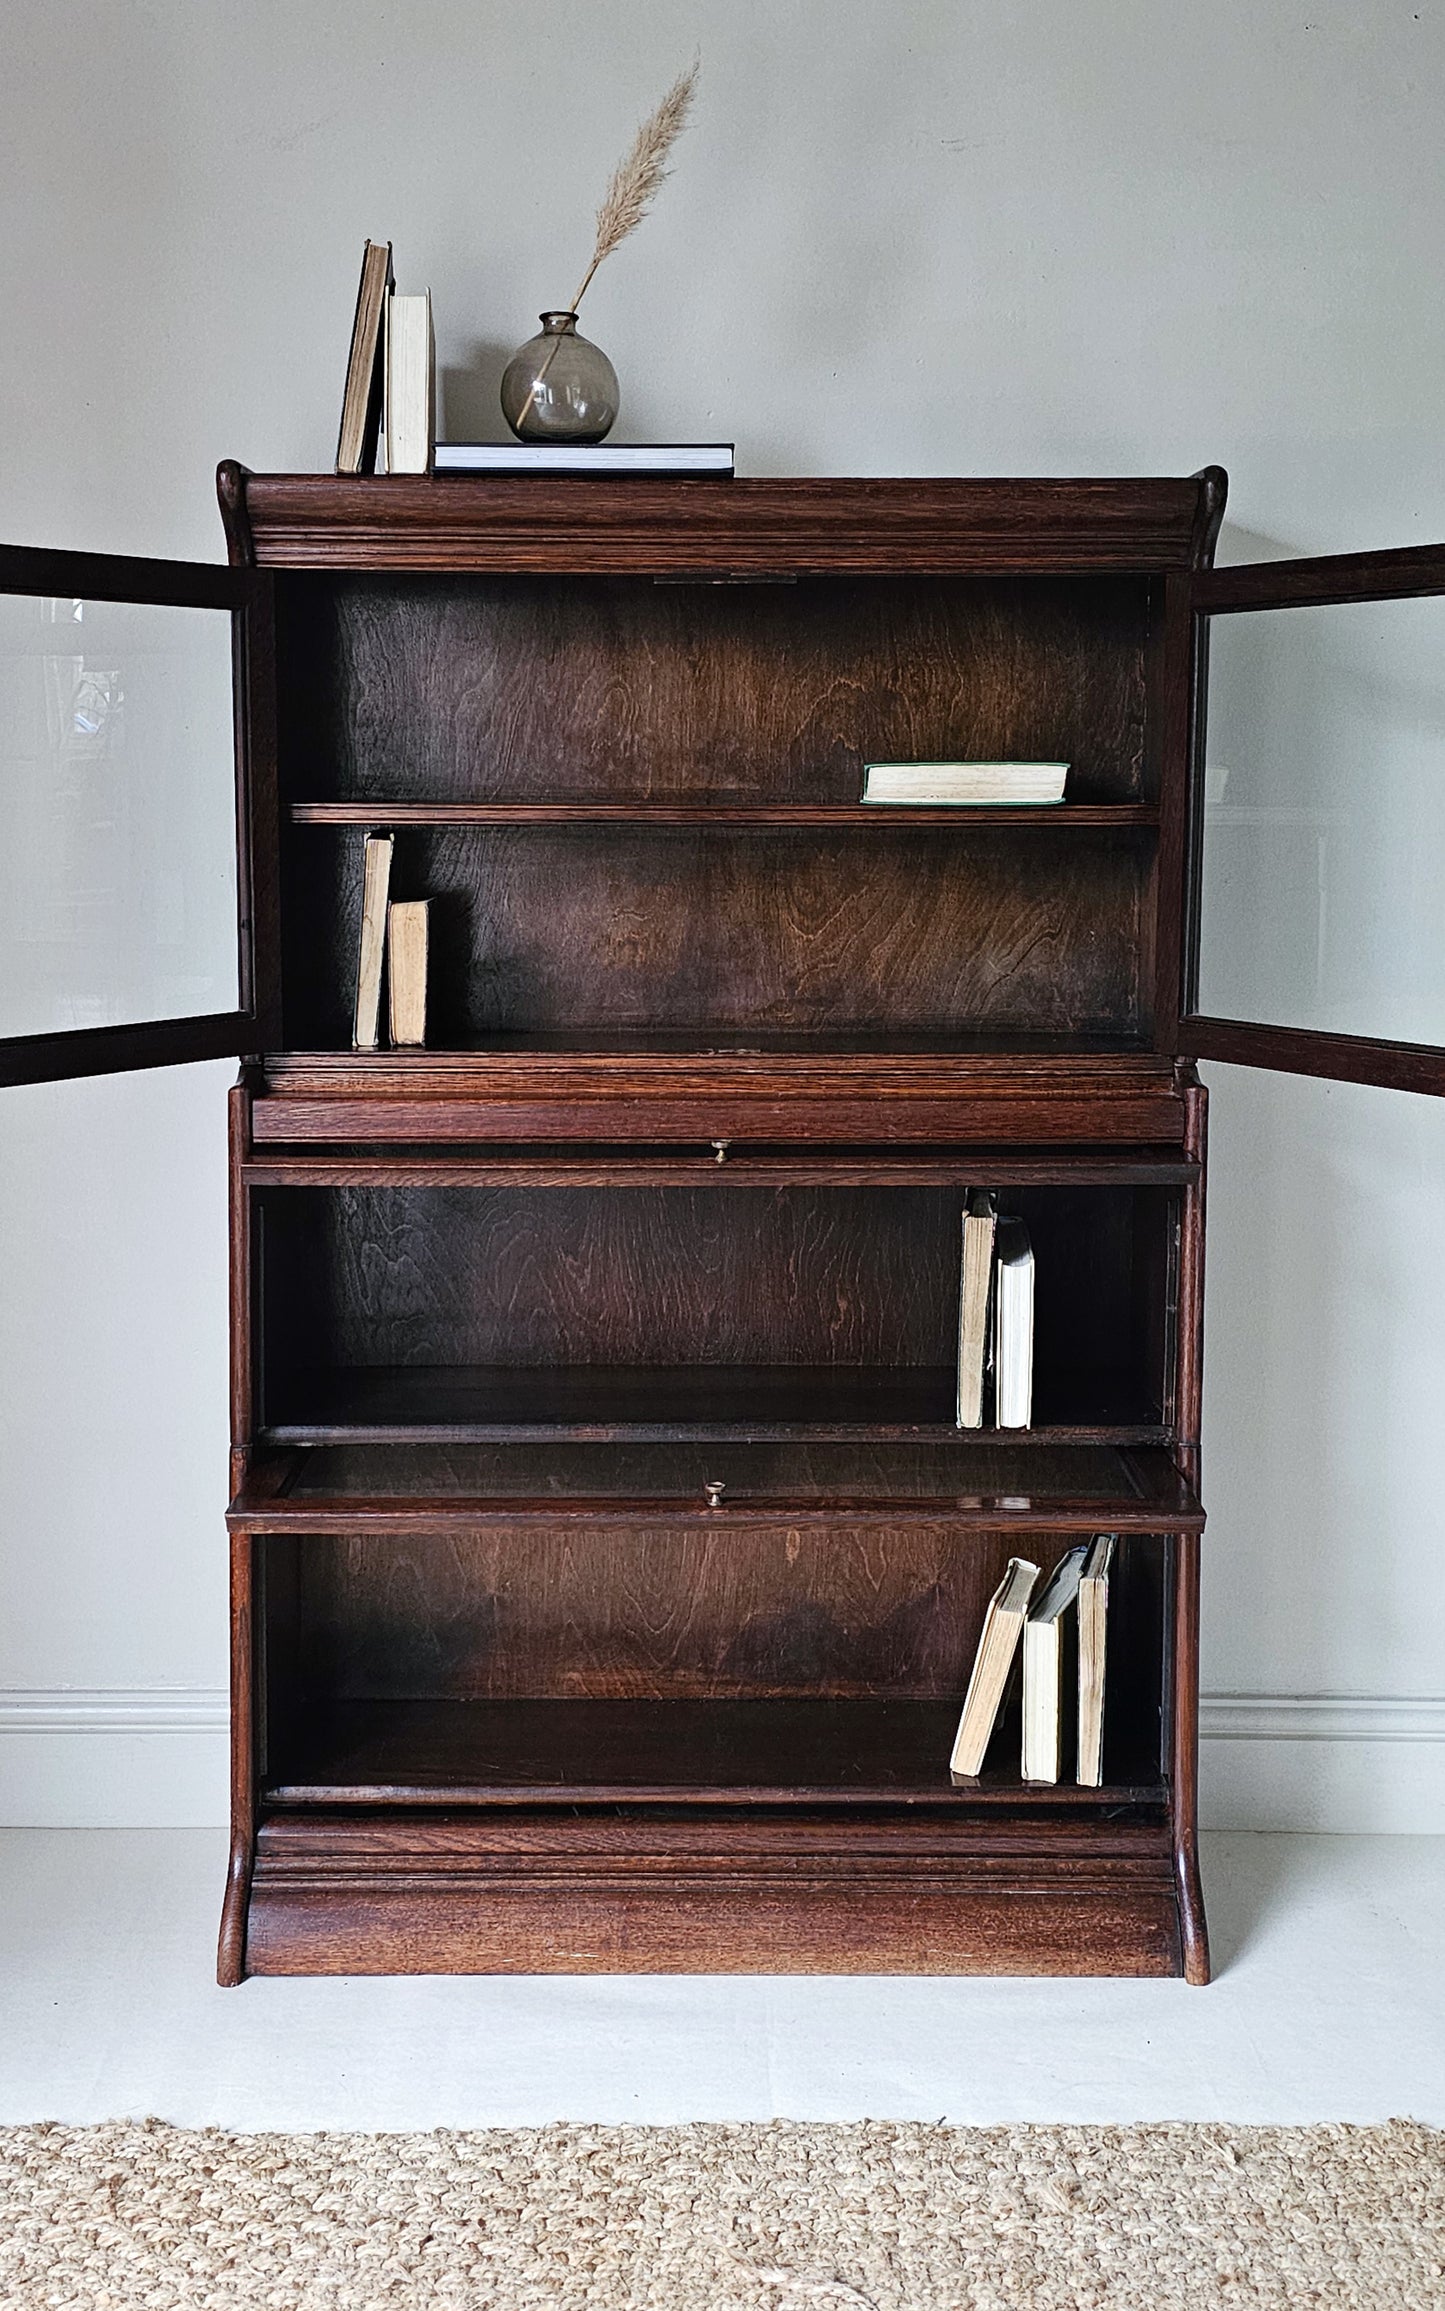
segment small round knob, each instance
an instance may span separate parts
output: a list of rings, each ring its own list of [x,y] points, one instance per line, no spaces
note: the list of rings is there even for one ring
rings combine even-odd
[[[725,1482],[717,1480],[707,1480],[704,1487],[708,1506],[716,1509],[722,1505],[725,1492]]]
[[[718,1165],[725,1163],[730,1145],[730,1141],[726,1139],[714,1139],[710,1143],[715,1152],[715,1159]]]

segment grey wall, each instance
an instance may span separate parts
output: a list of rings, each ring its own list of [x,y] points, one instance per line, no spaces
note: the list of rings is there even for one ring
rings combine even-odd
[[[219,559],[211,475],[221,454],[267,469],[329,465],[362,236],[393,238],[401,287],[432,286],[448,430],[491,430],[501,358],[576,281],[600,187],[638,117],[697,46],[704,66],[698,117],[655,217],[594,284],[587,319],[623,378],[622,438],[736,438],[744,473],[1177,473],[1219,459],[1233,478],[1225,557],[1414,542],[1445,534],[1440,438],[1445,15],[1434,5],[1152,0],[636,1],[321,6],[314,0],[56,0],[11,29],[0,96],[0,534],[12,540]],[[1218,1817],[1389,1824],[1441,1799],[1444,1626],[1432,1485],[1445,1259],[1445,1108],[1217,1068],[1209,1329],[1207,1664],[1210,1804]],[[214,1818],[222,1793],[224,1357],[223,1067],[0,1094],[0,1813],[13,1820]]]

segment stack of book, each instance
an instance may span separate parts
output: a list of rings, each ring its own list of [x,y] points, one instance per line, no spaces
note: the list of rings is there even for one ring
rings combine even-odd
[[[401,296],[394,289],[391,243],[366,241],[353,327],[335,469],[340,474],[370,474],[382,468],[392,474],[425,474],[431,467],[435,430],[435,364],[430,292]]]
[[[1117,1536],[1104,1533],[1068,1549],[1036,1599],[1039,1568],[1026,1559],[1013,1557],[988,1606],[950,1760],[952,1779],[962,1782],[978,1779],[1006,1700],[1017,1657],[1022,1649],[1022,1779],[1043,1784],[1058,1783],[1072,1766],[1072,1777],[1082,1786],[1102,1787],[1108,1590]]]
[[[419,1047],[425,1044],[430,907],[430,900],[392,901],[389,895],[395,837],[388,833],[371,833],[365,838],[361,921],[353,1041],[358,1050],[374,1050],[380,1048],[383,985],[385,981],[391,1047]]]
[[[972,1190],[964,1215],[959,1318],[956,1417],[959,1428],[982,1428],[991,1410],[993,1426],[1024,1429],[1031,1424],[1032,1398],[1035,1263],[1028,1230],[1022,1219],[1000,1214],[992,1191]]]

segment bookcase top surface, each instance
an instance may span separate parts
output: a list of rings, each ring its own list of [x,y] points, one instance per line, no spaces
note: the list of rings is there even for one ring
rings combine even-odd
[[[229,460],[218,469],[218,487],[231,562],[301,570],[402,570],[515,574],[765,577],[903,573],[1168,571],[1208,565],[1223,510],[1227,479],[1217,466],[1188,478],[1020,479],[553,479],[456,475],[375,477],[251,473]]]

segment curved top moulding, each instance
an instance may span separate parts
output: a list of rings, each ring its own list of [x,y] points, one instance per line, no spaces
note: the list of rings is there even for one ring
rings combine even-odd
[[[1226,478],[1217,466],[1185,479],[860,479],[738,480],[438,476],[352,477],[253,474],[229,460],[219,468],[218,486],[232,564],[302,569],[477,571],[501,574],[627,575],[714,579],[869,573],[1179,571],[1208,565],[1224,507]]]

